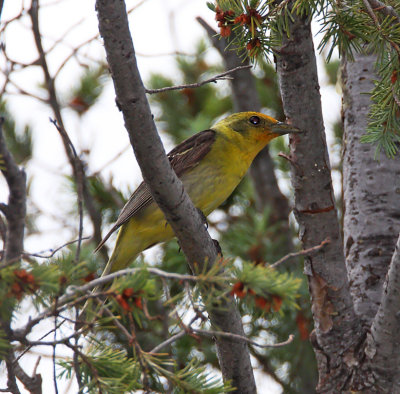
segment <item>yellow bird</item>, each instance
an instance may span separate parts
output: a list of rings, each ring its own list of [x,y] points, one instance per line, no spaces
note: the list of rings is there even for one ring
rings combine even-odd
[[[167,155],[174,170],[183,183],[185,189],[196,207],[207,216],[228,198],[246,173],[257,154],[273,139],[281,135],[301,132],[297,128],[260,113],[254,112],[243,112],[230,115],[212,126],[209,130],[201,131],[181,143]],[[117,221],[96,249],[100,249],[114,231],[119,230],[115,246],[103,275],[126,268],[137,256],[141,252],[156,244],[167,241],[174,237],[173,231],[167,223],[163,214],[154,201],[146,184],[142,182],[132,195],[122,210]]]

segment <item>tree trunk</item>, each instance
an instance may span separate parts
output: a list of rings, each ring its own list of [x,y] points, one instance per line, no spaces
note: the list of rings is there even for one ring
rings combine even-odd
[[[374,71],[377,56],[354,54],[354,62],[346,59],[342,61],[343,106],[344,128],[343,177],[344,205],[344,245],[350,286],[356,312],[369,333],[364,355],[368,356],[358,373],[360,385],[354,389],[369,389],[374,392],[385,393],[399,393],[400,374],[398,350],[400,343],[400,320],[398,316],[400,305],[400,270],[399,245],[394,253],[400,229],[400,164],[398,159],[389,159],[382,153],[379,160],[374,160],[374,146],[360,143],[360,137],[364,134],[368,124],[368,113],[371,102],[368,93],[373,89]]]
[[[400,229],[400,159],[389,159],[385,154],[381,154],[379,160],[374,159],[375,147],[370,144],[360,143],[360,137],[364,134],[368,124],[369,107],[371,103],[369,93],[373,88],[373,81],[376,77],[374,71],[376,56],[355,54],[354,61],[342,60],[342,69],[344,134],[343,169],[344,225],[344,240],[346,261],[355,311],[369,328],[381,301],[383,283],[385,279]]]
[[[323,122],[315,55],[309,18],[294,16],[294,22],[290,23],[288,36],[284,34],[282,46],[277,52],[277,66],[282,98],[286,115],[294,125],[304,130],[304,134],[292,137],[290,141],[291,148],[292,180],[295,196],[295,213],[300,229],[300,237],[305,248],[318,244],[326,238],[330,238],[330,244],[319,253],[305,260],[305,271],[309,284],[315,328],[312,342],[316,352],[319,375],[318,392],[341,392],[347,389],[350,380],[357,366],[353,362],[359,339],[358,321],[354,311],[348,283],[340,231],[333,194],[329,160]]]

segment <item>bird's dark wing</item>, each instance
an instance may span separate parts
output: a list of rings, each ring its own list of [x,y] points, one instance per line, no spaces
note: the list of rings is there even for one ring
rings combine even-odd
[[[181,177],[184,173],[198,164],[201,160],[211,149],[213,143],[214,143],[216,135],[215,131],[211,130],[205,130],[194,135],[181,143],[171,150],[168,155],[171,165],[178,177]]]
[[[201,160],[210,150],[212,145],[215,140],[215,131],[211,130],[205,130],[194,135],[181,143],[171,150],[168,155],[171,165],[178,177],[181,177],[184,173],[198,164]],[[149,190],[146,184],[142,182],[129,199],[121,211],[117,221],[94,251],[96,252],[101,248],[111,235],[114,232],[140,211],[152,203],[153,199]]]

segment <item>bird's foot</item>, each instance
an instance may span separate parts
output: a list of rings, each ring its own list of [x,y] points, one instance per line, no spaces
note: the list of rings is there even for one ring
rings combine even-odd
[[[201,218],[203,223],[206,227],[207,230],[208,228],[208,223],[207,218],[200,208],[196,208]]]
[[[222,249],[218,241],[219,240],[213,239],[213,242],[218,254],[222,257],[223,257]]]

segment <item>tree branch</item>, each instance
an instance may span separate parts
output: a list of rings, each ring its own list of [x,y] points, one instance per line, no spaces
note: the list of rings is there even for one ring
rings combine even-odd
[[[306,256],[320,250],[330,242],[329,238],[323,240],[320,244],[297,252],[293,252],[286,255],[269,266],[271,268],[275,268],[284,262],[291,258],[299,256]]]
[[[9,195],[7,209],[3,209],[7,219],[5,246],[5,250],[3,258],[4,262],[0,265],[8,264],[10,260],[19,259],[23,250],[25,221],[26,213],[26,175],[23,169],[19,168],[10,152],[8,151],[3,133],[4,118],[0,116],[0,158],[2,163],[0,167],[2,173],[6,180],[9,190]],[[5,358],[8,376],[8,388],[14,393],[20,393],[16,383],[16,376],[21,380],[25,375],[21,373],[22,370],[18,364],[13,364],[13,353],[11,349]],[[11,318],[13,309],[5,311],[0,321],[0,326],[7,336],[7,339],[11,342],[10,338],[12,334],[10,326],[11,324]]]
[[[378,32],[382,32],[382,28],[380,23],[372,7],[372,2],[369,0],[362,0],[366,9],[368,14],[373,21],[376,27]],[[396,18],[397,19],[396,23],[400,23],[400,19],[393,8],[392,7],[388,8],[382,4],[383,8],[378,10],[382,10],[382,13],[387,16],[391,16]],[[398,55],[399,57],[400,55],[400,46],[394,41],[387,36],[382,34],[382,38],[389,42],[391,46],[395,49]]]
[[[233,79],[227,76],[237,71],[242,70],[249,69],[253,67],[250,65],[244,65],[238,66],[233,68],[215,76],[200,82],[196,83],[166,87],[158,89],[145,89],[146,93],[151,94],[158,93],[175,90],[180,90],[188,88],[197,88],[209,83],[215,83],[221,80],[229,80]]]
[[[376,315],[381,300],[383,284],[389,267],[400,226],[400,208],[398,204],[400,181],[400,169],[399,162],[384,155],[378,160],[373,159],[375,148],[372,144],[359,142],[370,122],[368,114],[371,103],[371,96],[365,93],[371,91],[378,77],[375,71],[377,56],[372,54],[368,55],[354,53],[354,62],[346,56],[342,57],[341,74],[343,93],[342,110],[344,122],[344,131],[343,140],[347,142],[343,154],[343,212],[345,253],[351,292],[353,296],[355,311],[366,327],[370,327]]]
[[[5,265],[9,261],[15,258],[19,259],[23,250],[24,234],[26,211],[26,175],[23,169],[19,168],[7,148],[3,133],[4,118],[0,116],[0,157],[2,161],[0,168],[2,173],[6,180],[9,190],[8,204],[3,207],[2,211],[5,215],[7,220],[6,241],[5,246],[4,261]]]
[[[96,7],[98,14],[100,34],[103,38],[116,93],[118,106],[123,112],[126,128],[144,179],[157,203],[177,236],[193,272],[201,271],[205,264],[212,265],[217,257],[216,249],[204,226],[203,221],[184,190],[181,182],[172,170],[158,135],[145,94],[145,90],[137,67],[134,49],[129,29],[125,3],[118,0],[96,0]],[[220,364],[224,380],[230,380],[239,392],[256,392],[248,349],[246,343],[236,343],[224,338],[217,338],[216,342]],[[244,335],[241,319],[233,300],[227,298],[223,305],[209,311],[211,321],[218,329],[240,335]]]
[[[400,356],[399,352],[400,344],[400,296],[400,234],[393,254],[390,266],[383,289],[382,300],[377,313],[373,321],[367,347],[366,354],[371,358],[374,374],[377,380],[377,386],[384,392],[391,392],[395,393],[400,391],[400,373],[399,368]]]
[[[212,330],[205,330],[201,329],[191,328],[193,332],[208,336],[222,336],[228,338],[234,339],[240,341],[244,341],[254,346],[261,348],[276,348],[285,346],[291,343],[294,339],[294,335],[290,334],[287,340],[279,343],[273,344],[261,344],[247,338],[247,337],[234,334],[231,333]]]
[[[381,13],[386,16],[391,16],[395,18],[400,25],[400,16],[392,6],[386,4],[381,1],[377,0],[368,0],[369,3],[373,9],[373,11],[376,11]]]

